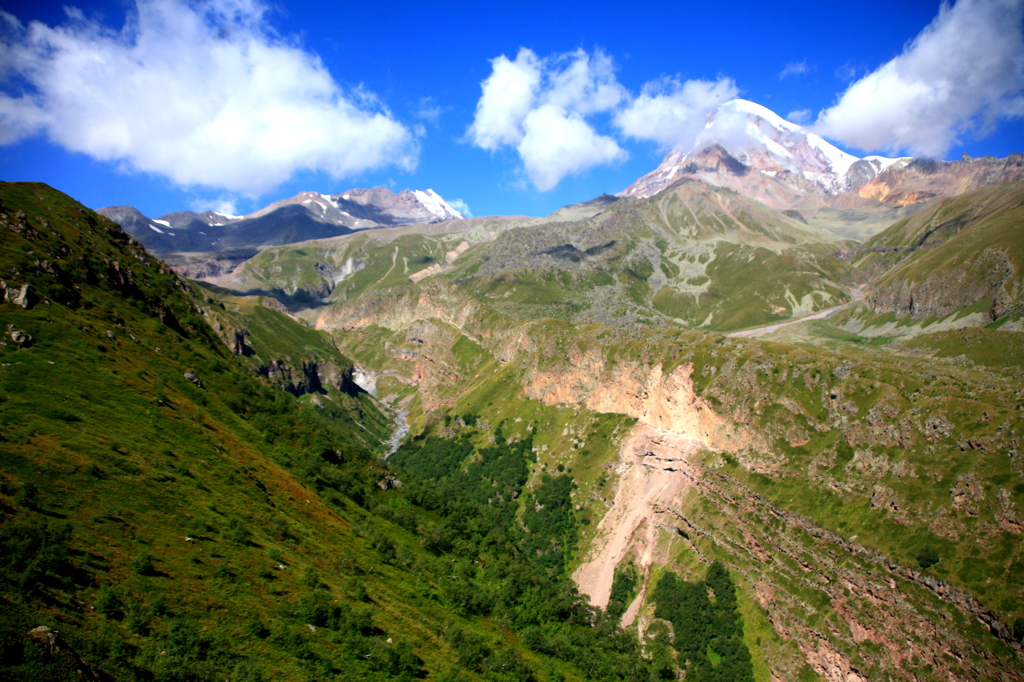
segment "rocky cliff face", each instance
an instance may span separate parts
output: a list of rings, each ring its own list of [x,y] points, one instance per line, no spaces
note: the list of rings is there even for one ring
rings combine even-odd
[[[607,368],[599,352],[584,353],[573,347],[570,351],[569,367],[560,366],[532,373],[524,380],[526,396],[550,405],[581,404],[595,412],[624,414],[655,430],[680,434],[703,447],[713,447],[735,450],[752,442],[749,436],[742,436],[716,414],[709,403],[695,394],[691,378],[692,364],[681,365],[665,376],[661,364],[650,367],[632,363],[619,363]]]
[[[899,223],[872,239],[868,247],[881,252],[861,257],[861,269],[888,270],[875,278],[875,289],[867,300],[872,310],[917,318],[942,317],[954,311],[988,301],[985,312],[989,322],[1020,311],[1024,306],[1021,300],[1024,253],[1021,230],[1024,219],[1024,181],[987,187],[960,197],[940,202]]]
[[[993,300],[986,313],[990,321],[1021,310],[1020,293],[1020,277],[1006,253],[998,250],[985,250],[975,259],[947,271],[930,273],[921,283],[903,277],[885,283],[867,298],[868,303],[875,311],[894,312],[900,316],[908,315],[914,318],[943,317],[957,310],[989,298]]]

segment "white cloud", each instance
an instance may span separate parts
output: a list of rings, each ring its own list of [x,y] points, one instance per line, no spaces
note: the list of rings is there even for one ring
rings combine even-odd
[[[436,103],[432,97],[424,97],[419,99],[419,106],[415,116],[436,126],[444,109]]]
[[[620,161],[626,159],[626,154],[612,138],[598,134],[581,116],[566,111],[555,104],[544,104],[528,114],[523,124],[525,135],[517,147],[531,181],[541,191],[547,191],[555,187],[561,179],[567,175],[581,172],[594,166]]]
[[[653,141],[665,149],[671,148],[686,151],[691,149],[707,123],[708,116],[722,104],[736,96],[738,91],[733,81],[727,78],[711,81],[690,80],[683,83],[673,78],[664,78],[645,84],[640,95],[616,115],[615,122],[624,134],[634,138]]]
[[[467,132],[467,139],[480,148],[493,151],[506,147],[516,148],[528,180],[542,192],[553,188],[567,175],[577,174],[596,166],[620,162],[629,156],[613,136],[598,131],[598,124],[608,125],[619,136],[654,142],[663,148],[690,150],[719,106],[739,94],[732,79],[682,81],[668,76],[646,83],[635,99],[616,79],[613,59],[598,49],[592,55],[581,49],[543,59],[527,48],[521,48],[514,61],[502,56],[492,60],[492,74],[483,82],[474,120]]]
[[[809,73],[810,69],[805,59],[799,62],[793,62],[786,65],[779,75],[780,81],[790,75],[803,75]]]
[[[317,56],[277,36],[263,19],[264,6],[256,0],[138,0],[123,30],[113,31],[70,8],[66,24],[54,28],[35,21],[26,27],[4,12],[0,44],[0,144],[10,144],[33,134],[44,133],[57,144],[100,160],[121,162],[129,169],[166,176],[181,186],[197,185],[259,195],[292,176],[298,170],[324,171],[336,179],[388,165],[411,171],[417,164],[418,148],[413,134],[392,116],[372,94],[360,88],[343,91]],[[30,85],[24,92],[14,91],[20,81]]]
[[[516,147],[526,173],[536,188],[542,191],[550,190],[567,175],[580,173],[595,166],[620,161],[627,156],[612,137],[599,134],[587,119],[592,115],[612,111],[629,95],[615,78],[613,61],[599,50],[592,55],[582,50],[542,59],[529,49],[521,48],[514,62],[503,55],[492,61],[492,73],[482,84],[482,95],[478,103],[474,120],[466,135],[478,147],[492,151],[507,146]]]
[[[450,206],[463,215],[464,218],[472,218],[473,214],[468,204],[463,199],[459,198],[447,202]]]
[[[846,62],[836,70],[835,74],[838,79],[847,82],[853,80],[857,76],[858,69],[849,62]]]
[[[541,60],[529,49],[521,48],[514,62],[502,55],[492,60],[492,73],[481,85],[483,93],[477,105],[475,118],[467,133],[475,145],[492,152],[502,146],[517,144],[523,137],[522,123],[533,104],[541,84],[542,72]]]
[[[893,154],[905,149],[913,154],[942,157],[965,133],[986,134],[999,119],[1024,114],[1024,39],[1022,35],[1024,0],[961,0],[953,8],[943,4],[935,20],[905,48],[902,54],[851,85],[834,106],[820,113],[814,128],[817,133],[865,150],[884,150]]]
[[[800,110],[795,110],[790,112],[785,118],[789,121],[798,124],[804,124],[809,120],[812,113],[810,109],[804,109]]]
[[[233,216],[237,215],[237,197],[226,195],[222,195],[212,199],[195,198],[190,203],[190,207],[195,212],[200,213],[210,210],[226,216]]]

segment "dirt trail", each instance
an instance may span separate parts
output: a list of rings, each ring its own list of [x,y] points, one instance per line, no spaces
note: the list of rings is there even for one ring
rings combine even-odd
[[[763,327],[735,332],[727,334],[728,337],[742,337],[751,338],[766,335],[774,332],[784,327],[799,323],[818,319],[822,319],[839,310],[844,309],[864,299],[864,293],[861,287],[859,287],[850,291],[852,299],[850,302],[803,317],[797,319]]]

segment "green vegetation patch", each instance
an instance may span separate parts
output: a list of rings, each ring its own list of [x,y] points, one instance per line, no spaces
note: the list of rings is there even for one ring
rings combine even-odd
[[[686,582],[670,571],[665,573],[660,579],[652,596],[657,605],[655,615],[671,622],[675,633],[673,644],[679,654],[679,663],[687,675],[699,680],[739,682],[754,680],[750,653],[743,639],[743,622],[737,603],[735,587],[729,574],[721,563],[711,563],[704,581]]]

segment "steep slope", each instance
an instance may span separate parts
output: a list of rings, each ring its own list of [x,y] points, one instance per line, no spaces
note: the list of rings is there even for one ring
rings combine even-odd
[[[266,250],[229,276],[209,280],[234,292],[276,296],[287,308],[304,319],[324,326],[354,299],[392,288],[398,291],[437,275],[453,280],[484,305],[523,319],[549,316],[581,322],[598,321],[622,325],[678,324],[720,330],[740,329],[832,307],[850,300],[845,290],[855,279],[848,265],[833,256],[841,246],[832,235],[725,190],[692,181],[648,200],[625,200],[567,207],[588,217],[570,221],[557,220],[559,214],[537,221],[489,218],[441,223],[429,234],[422,227],[384,230]]]
[[[752,173],[769,176],[798,191],[838,195],[859,187],[887,168],[904,166],[910,160],[873,157],[861,159],[841,151],[810,131],[783,119],[765,107],[746,100],[735,99],[721,105],[710,118],[692,152],[673,151],[667,155],[658,169],[639,179],[621,193],[625,196],[652,196],[686,175],[702,167],[720,173],[741,176]],[[692,163],[708,150],[716,148],[728,158],[726,163],[712,165]]]
[[[457,446],[462,434],[530,442],[537,459],[525,487],[536,495],[568,473],[581,550],[570,564],[575,580],[596,605],[610,603],[616,577],[632,563],[640,577],[625,599],[625,616],[653,648],[660,633],[655,588],[667,568],[698,581],[713,562],[722,562],[738,582],[745,640],[760,678],[845,680],[1022,678],[1021,652],[1010,626],[1024,617],[1014,596],[1024,583],[1018,545],[1024,496],[1016,419],[1017,366],[967,366],[957,361],[869,347],[840,353],[662,329],[641,332],[556,321],[514,321],[490,311],[448,282],[433,280],[402,296],[392,295],[375,315],[368,299],[360,299],[334,332],[339,343],[365,370],[380,376],[379,393],[418,412],[403,462],[435,461],[437,479],[489,460]],[[506,495],[494,475],[493,495]]]
[[[492,518],[514,518],[521,544],[545,569],[571,575],[595,605],[605,604],[634,628],[652,661],[664,661],[665,650],[690,651],[664,621],[670,572],[699,592],[725,570],[735,583],[740,625],[727,646],[748,651],[753,679],[922,680],[1022,679],[1019,541],[1024,487],[1019,455],[1019,356],[995,351],[1001,343],[1016,348],[1016,333],[994,330],[961,340],[963,360],[952,342],[936,338],[905,349],[879,345],[821,323],[842,348],[830,350],[742,340],[668,326],[652,312],[654,271],[678,288],[685,254],[694,254],[708,277],[738,293],[737,319],[757,319],[749,309],[780,280],[792,289],[794,275],[813,271],[819,288],[857,277],[850,264],[831,255],[850,248],[789,216],[761,207],[729,191],[690,182],[646,200],[621,199],[588,219],[482,230],[428,234],[409,230],[358,235],[268,250],[241,269],[236,292],[278,289],[290,312],[329,332],[384,402],[406,413],[413,436],[395,456],[404,480],[420,480],[412,499],[431,510],[465,504],[488,508]],[[451,520],[423,541],[457,547],[462,536],[490,537],[490,531]],[[521,635],[535,653],[568,646],[549,625]],[[349,272],[324,295],[282,295],[303,280],[326,282],[335,268]],[[634,310],[602,320],[597,313],[629,298]],[[500,593],[530,594],[509,572]],[[485,575],[498,562],[490,552],[471,569]],[[726,650],[722,641],[709,643],[708,662]],[[660,668],[670,675],[690,667],[684,661]],[[792,258],[795,263],[769,269],[770,258]]]
[[[403,494],[393,472],[376,459],[387,425],[366,394],[329,393],[334,409],[314,410],[255,378],[206,323],[243,315],[200,297],[116,225],[40,183],[0,184],[0,266],[5,274],[0,380],[0,676],[21,680],[171,680],[438,679],[622,679],[648,668],[633,639],[585,603],[565,581],[523,552],[521,532],[477,507],[416,506]],[[287,316],[277,316],[251,342],[257,353],[324,343],[323,336],[312,332],[304,339]],[[531,650],[521,637],[531,627],[574,641],[573,651]],[[461,533],[458,546],[420,542],[466,522],[483,534]],[[499,589],[515,574],[521,593]]]
[[[433,190],[405,190],[396,194],[385,186],[369,189],[352,189],[332,195],[325,195],[313,192],[302,192],[294,197],[275,202],[245,218],[257,218],[285,206],[302,205],[323,222],[359,229],[387,226],[389,227],[439,222],[463,218],[462,214],[453,208]]]
[[[212,214],[197,214],[190,212],[178,212],[166,215],[158,219],[149,219],[131,205],[101,208],[97,212],[118,224],[127,232],[135,237],[152,253],[158,254],[180,252],[206,252],[212,250],[222,231]]]
[[[1014,153],[1002,159],[991,157],[972,158],[965,154],[961,161],[940,161],[929,159],[916,159],[905,165],[896,164],[881,172],[869,182],[855,189],[860,197],[878,200],[894,206],[905,206],[936,198],[946,198],[977,190],[990,185],[1024,180],[1024,154]]]
[[[427,225],[418,225],[362,231],[333,239],[317,240],[265,250],[229,275],[207,278],[209,282],[238,293],[276,297],[284,306],[307,319],[314,319],[318,309],[332,301],[344,301],[378,289],[406,285],[413,279],[420,279],[445,271],[469,245],[489,241],[502,231],[522,224],[527,218],[521,216],[462,219]]]
[[[874,275],[874,290],[867,298],[862,308],[845,321],[845,328],[860,334],[873,327],[871,333],[913,333],[930,324],[965,326],[987,325],[994,322],[1016,324],[1024,311],[1021,300],[1024,224],[1024,180],[989,187],[940,202],[892,226],[849,254],[857,267]],[[880,319],[888,313],[893,319]]]

